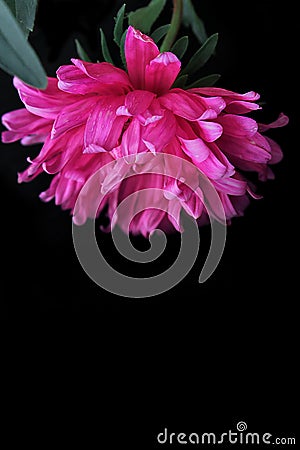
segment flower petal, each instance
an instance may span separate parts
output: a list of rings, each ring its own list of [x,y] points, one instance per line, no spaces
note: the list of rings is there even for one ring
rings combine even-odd
[[[142,90],[136,90],[128,93],[125,100],[125,107],[126,107],[129,114],[133,116],[135,115],[142,114],[147,110],[155,97],[154,93]]]
[[[48,120],[32,114],[24,108],[4,114],[2,117],[2,124],[10,131],[4,131],[2,134],[2,142],[6,143],[13,142],[19,139],[24,139],[23,145],[29,145],[32,141],[39,142],[43,142],[44,138],[51,130],[52,122]]]
[[[239,196],[245,194],[246,192],[247,186],[247,182],[242,180],[237,179],[230,177],[225,177],[223,178],[218,180],[214,180],[214,186],[218,189],[216,190],[221,191],[229,195]]]
[[[166,110],[162,119],[156,122],[152,123],[146,126],[142,127],[142,132],[141,136],[148,149],[153,152],[160,152],[171,142],[175,135],[176,129],[176,122],[173,114]]]
[[[130,83],[126,72],[120,69],[115,67],[111,64],[106,62],[100,63],[91,63],[82,61],[78,59],[71,59],[74,65],[66,65],[62,66],[57,70],[58,84],[59,89],[69,93],[83,95],[90,93],[105,94],[110,94],[120,95],[126,93],[130,88]]]
[[[201,162],[205,160],[209,155],[210,154],[210,150],[208,146],[206,145],[202,139],[198,138],[192,140],[188,140],[181,138],[179,138],[181,143],[182,143],[182,148],[185,153],[194,161],[195,160],[200,163]]]
[[[132,121],[123,135],[122,140],[121,146],[122,150],[122,154],[125,156],[134,155],[142,151],[146,151],[146,145],[142,142],[141,137],[141,127],[140,123],[137,118],[132,120]]]
[[[257,133],[249,139],[239,138],[223,135],[218,142],[218,144],[222,151],[229,155],[232,155],[244,160],[249,161],[260,163],[267,163],[271,158],[271,151],[270,146],[267,141],[263,136]]]
[[[55,120],[51,133],[51,139],[57,138],[66,131],[76,127],[85,123],[86,122],[91,110],[94,106],[96,101],[97,101],[97,97],[89,98],[85,98],[63,108]]]
[[[218,117],[217,122],[222,125],[224,134],[231,136],[238,137],[251,137],[257,132],[258,128],[256,121],[248,117],[241,116],[230,114],[225,114]]]
[[[159,52],[158,48],[152,39],[134,28],[130,26],[127,31],[125,43],[125,53],[129,78],[135,89],[145,89],[145,73],[146,67],[150,62],[152,60],[158,56]]]
[[[159,98],[160,104],[171,111],[176,115],[192,121],[196,121],[200,119],[203,114],[206,110],[206,108],[200,98],[188,92],[181,89],[172,89],[171,91]]]
[[[145,75],[145,89],[158,94],[161,95],[168,91],[171,87],[176,79],[181,67],[181,63],[177,57],[173,53],[169,52],[161,53],[146,66]]]
[[[116,111],[124,102],[124,97],[120,96],[121,97],[104,97],[100,98],[94,107],[87,121],[85,130],[84,141],[85,147],[89,147],[91,145],[95,145],[101,147],[106,150],[109,151],[118,145],[118,142],[124,125],[127,120],[127,116],[117,116]]]
[[[58,84],[56,78],[48,78],[48,84],[46,90],[40,90],[27,85],[16,77],[13,78],[14,85],[18,91],[19,95],[27,110],[34,114],[44,118],[55,119],[57,115],[65,106],[74,102],[74,97],[66,94],[58,89]]]
[[[240,94],[235,92],[220,88],[214,87],[207,87],[203,88],[195,88],[188,90],[196,94],[205,95],[209,97],[213,96],[217,96],[229,98],[233,100],[251,101],[252,102],[257,100],[261,97],[260,96],[259,94],[254,92],[255,91],[250,91],[244,94]]]
[[[269,164],[275,164],[281,161],[283,157],[283,155],[282,151],[280,147],[275,141],[268,137],[264,137],[266,138],[271,148],[271,158],[269,162]]]
[[[229,102],[226,107],[226,112],[230,113],[231,114],[245,114],[255,110],[261,109],[261,108],[258,104],[251,102],[235,100]]]
[[[212,142],[216,140],[222,135],[223,131],[223,130],[222,126],[218,123],[199,120],[198,122],[199,128],[199,133],[202,139],[203,139],[208,142]]]
[[[273,122],[269,124],[259,124],[259,130],[260,132],[264,132],[270,129],[282,127],[287,125],[289,121],[289,119],[285,114],[281,113],[280,114],[278,118],[278,119]]]

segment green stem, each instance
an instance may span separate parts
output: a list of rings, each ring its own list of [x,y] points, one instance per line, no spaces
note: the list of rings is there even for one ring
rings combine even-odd
[[[183,4],[183,0],[173,0],[173,5],[174,5],[172,17],[171,21],[171,25],[169,29],[161,46],[160,51],[162,53],[170,50],[172,46],[176,39],[181,24],[182,18]]]

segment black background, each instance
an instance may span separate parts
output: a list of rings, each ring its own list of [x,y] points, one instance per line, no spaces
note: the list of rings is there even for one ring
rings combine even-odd
[[[32,150],[19,144],[1,145],[1,300],[0,313],[2,320],[26,327],[16,335],[20,356],[41,342],[43,348],[37,355],[40,378],[50,374],[50,381],[44,384],[42,405],[54,405],[55,415],[44,423],[38,421],[48,439],[57,429],[66,431],[66,438],[81,437],[85,446],[92,438],[101,449],[103,440],[109,438],[105,448],[125,447],[146,449],[155,448],[155,435],[166,427],[175,432],[228,431],[240,420],[247,421],[250,431],[270,432],[281,437],[295,434],[294,402],[297,277],[297,214],[296,186],[292,186],[292,168],[296,168],[296,155],[299,151],[296,133],[299,127],[298,75],[294,66],[297,55],[297,32],[292,19],[296,13],[286,1],[280,5],[271,1],[249,2],[202,2],[197,6],[209,33],[220,32],[217,55],[203,73],[221,72],[219,86],[241,92],[252,90],[260,92],[266,105],[257,117],[266,122],[274,120],[282,110],[290,117],[289,127],[272,131],[272,137],[281,144],[286,158],[274,168],[276,179],[258,187],[265,199],[252,202],[244,217],[233,221],[222,260],[214,275],[203,285],[196,283],[210,238],[208,230],[202,230],[204,244],[197,263],[185,280],[168,292],[153,298],[141,300],[121,298],[103,291],[86,276],[78,262],[72,245],[71,218],[52,203],[44,205],[37,195],[49,185],[49,178],[45,175],[28,184],[17,185],[16,174],[27,166],[26,159]],[[98,53],[98,28],[100,24],[110,35],[114,16],[121,2],[64,1],[41,0],[35,29],[31,40],[49,74],[54,76],[56,68],[75,56],[74,37],[79,37],[96,60]],[[0,76],[0,113],[22,107],[9,77],[2,72]],[[107,255],[113,252],[109,236],[103,236],[103,247]],[[169,255],[174,255],[179,240],[174,236],[169,243]],[[128,10],[147,2],[127,1]],[[158,24],[163,24],[171,15],[168,7]],[[35,329],[31,346],[23,344]],[[116,265],[123,265],[117,256],[112,256]],[[55,361],[53,365],[48,360],[49,351]],[[57,387],[63,388],[64,396],[58,394]],[[66,424],[72,410],[70,429]],[[46,325],[48,339],[44,341],[44,329]],[[76,365],[69,357],[75,352]],[[78,377],[79,370],[86,374],[83,378]],[[63,329],[68,338],[60,337]],[[22,384],[19,392],[27,391]]]

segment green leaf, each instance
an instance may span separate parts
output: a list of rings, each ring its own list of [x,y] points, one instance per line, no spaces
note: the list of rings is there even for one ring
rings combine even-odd
[[[170,27],[170,24],[166,24],[168,25],[164,25],[158,28],[152,33],[151,37],[157,45],[161,39],[166,35]]]
[[[78,55],[80,59],[87,62],[91,62],[91,60],[87,53],[84,49],[80,43],[78,39],[75,39],[76,50]]]
[[[149,34],[152,26],[157,19],[161,13],[166,3],[166,0],[152,0],[147,7],[140,8],[133,12],[129,13],[128,17],[129,19],[129,24],[146,34]]]
[[[28,36],[29,32],[33,30],[37,4],[37,0],[5,0],[5,2],[9,7],[12,13],[16,19],[20,26],[26,36]]]
[[[200,87],[210,87],[212,86],[220,79],[221,75],[219,74],[211,74],[213,75],[206,76],[201,78],[187,87],[187,89],[195,88]]]
[[[125,42],[126,38],[127,30],[125,30],[122,36],[120,44],[120,54],[123,65],[126,71],[127,65],[125,54]]]
[[[46,88],[47,84],[47,78],[44,70],[38,57],[33,49],[27,41],[25,36],[10,10],[3,0],[0,0],[0,65],[2,69],[13,75],[15,75],[21,79],[26,83],[41,89]]]
[[[100,29],[101,41],[101,45],[103,57],[105,61],[109,63],[114,64],[109,51],[105,35],[101,27]]]
[[[173,88],[184,88],[187,80],[188,79],[188,75],[183,75],[179,77],[175,80],[175,81],[172,87]]]
[[[189,27],[191,27],[193,32],[197,38],[201,45],[203,43],[207,40],[207,35],[203,21],[199,18],[195,10],[191,0],[183,0],[183,22],[184,26]]]
[[[186,51],[188,46],[189,40],[188,36],[183,36],[183,37],[177,40],[172,47],[170,51],[176,55],[179,59],[182,59]]]
[[[216,33],[209,37],[206,41],[201,47],[194,55],[186,67],[182,72],[184,74],[189,73],[187,74],[191,74],[197,72],[200,68],[204,66],[214,52],[218,41],[218,34]]]
[[[114,36],[114,40],[117,45],[120,46],[120,44],[123,32],[124,17],[126,5],[124,4],[119,10],[115,19]]]

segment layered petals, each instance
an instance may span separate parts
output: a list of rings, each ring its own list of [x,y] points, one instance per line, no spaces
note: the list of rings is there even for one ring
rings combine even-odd
[[[207,199],[203,181],[209,182],[220,200],[227,219],[242,215],[249,202],[249,196],[260,198],[255,192],[255,186],[246,179],[246,172],[253,171],[262,182],[275,176],[269,166],[282,160],[282,151],[274,140],[262,134],[272,129],[285,126],[289,119],[282,113],[275,122],[268,125],[260,124],[246,115],[262,108],[257,102],[259,95],[252,91],[242,94],[215,87],[188,89],[172,88],[181,68],[181,61],[171,52],[161,53],[152,39],[130,26],[126,34],[125,47],[127,73],[109,63],[93,63],[72,59],[72,64],[61,66],[57,71],[57,78],[49,78],[46,90],[35,89],[14,77],[14,84],[26,108],[3,114],[2,121],[7,130],[2,133],[2,141],[7,143],[19,140],[26,145],[43,142],[40,152],[34,159],[28,158],[29,167],[17,177],[20,182],[28,182],[44,172],[53,176],[49,188],[39,196],[46,202],[53,200],[64,209],[70,209],[75,223],[80,226],[90,217],[104,211],[110,221],[110,228],[117,224],[127,233],[140,234],[146,237],[157,228],[182,231],[180,217],[182,209],[201,224],[207,223],[210,210],[219,218],[217,205],[206,205]],[[130,194],[135,194],[120,214],[118,207]],[[83,188],[95,172],[99,173],[87,190]],[[102,199],[98,206],[99,193]]]

